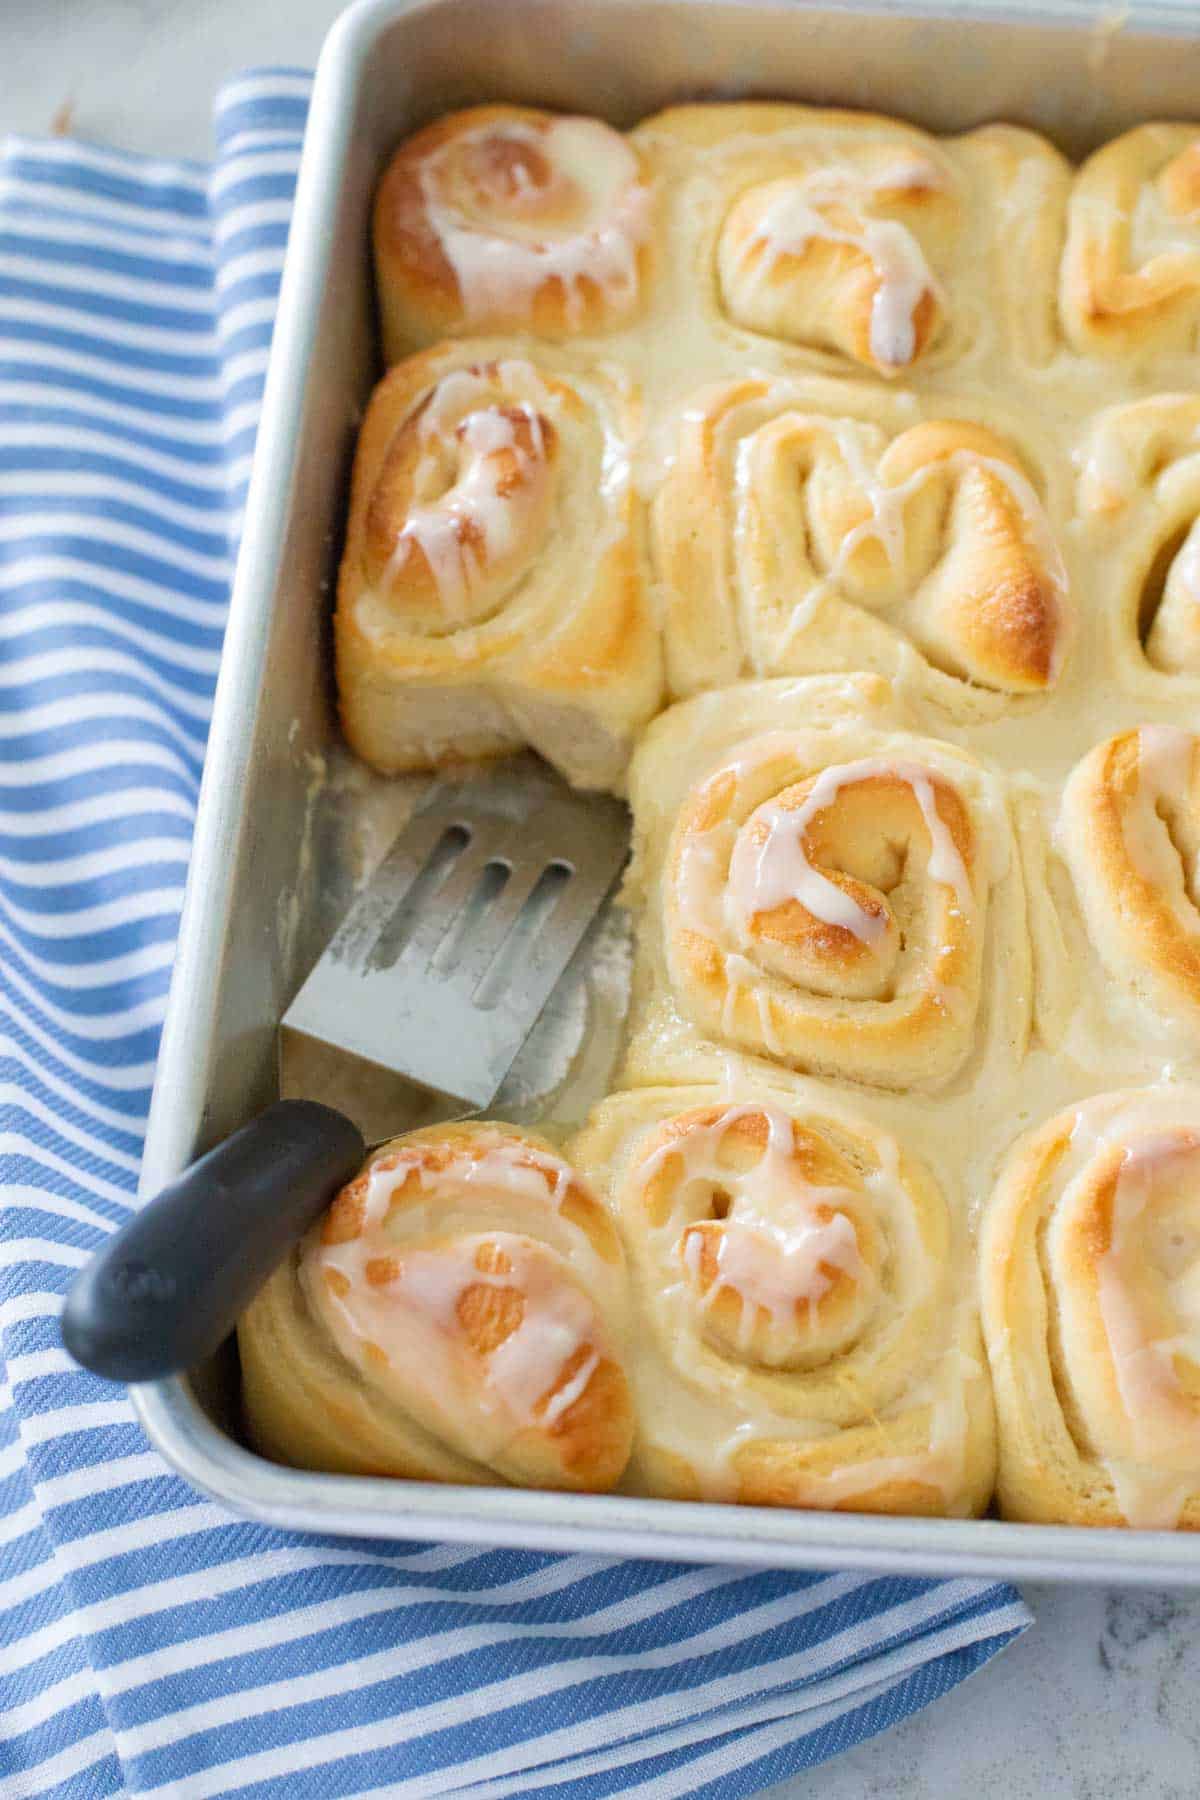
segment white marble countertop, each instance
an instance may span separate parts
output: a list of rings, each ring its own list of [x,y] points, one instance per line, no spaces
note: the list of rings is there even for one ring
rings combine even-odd
[[[1200,1791],[1200,1596],[1041,1587],[1026,1591],[1037,1624],[996,1662],[940,1703],[890,1732],[772,1791],[771,1800],[795,1800],[818,1792],[823,1800],[953,1800],[970,1795],[1030,1800],[1194,1800]],[[201,158],[208,154],[210,99],[223,77],[256,62],[311,66],[340,0],[3,0],[0,10],[0,128],[39,133],[65,118],[79,135],[136,149]]]

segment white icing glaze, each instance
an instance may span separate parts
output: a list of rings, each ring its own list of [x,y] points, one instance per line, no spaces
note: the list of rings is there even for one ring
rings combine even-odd
[[[1138,477],[1129,448],[1121,433],[1102,423],[1091,433],[1082,462],[1081,492],[1084,505],[1088,510],[1107,511],[1127,503],[1136,488]]]
[[[812,1185],[793,1161],[795,1122],[775,1105],[732,1099],[715,1118],[677,1139],[666,1139],[632,1164],[630,1175],[641,1189],[675,1159],[669,1210],[646,1236],[648,1293],[658,1349],[634,1359],[655,1441],[692,1467],[703,1497],[726,1501],[738,1497],[737,1459],[757,1442],[806,1445],[839,1435],[827,1417],[806,1407],[808,1374],[764,1366],[751,1375],[707,1343],[710,1309],[719,1293],[736,1292],[743,1302],[733,1343],[753,1367],[752,1332],[764,1316],[777,1328],[808,1332],[816,1359],[811,1378],[821,1387],[832,1368],[843,1367],[848,1388],[871,1382],[869,1349],[860,1369],[858,1348],[897,1302],[880,1290],[880,1277],[853,1221],[869,1208],[891,1239],[886,1259],[901,1283],[921,1286],[930,1273],[901,1174],[899,1146],[887,1132],[871,1132],[872,1163],[855,1161],[862,1187],[856,1190]],[[845,1505],[886,1481],[918,1481],[943,1493],[949,1505],[961,1490],[967,1429],[963,1380],[983,1380],[981,1366],[950,1348],[917,1367],[904,1387],[901,1410],[929,1406],[929,1428],[912,1452],[889,1451],[895,1403],[865,1402],[866,1422],[878,1427],[880,1454],[822,1474],[806,1469],[796,1474],[803,1505]],[[737,1120],[756,1113],[767,1117],[767,1144],[752,1166],[735,1169],[719,1157],[721,1137]],[[696,1225],[711,1217],[713,1190],[728,1196],[717,1278],[701,1292]],[[844,1270],[857,1289],[851,1315],[821,1324],[819,1309],[833,1270]],[[730,1066],[726,1091],[745,1093],[745,1073]],[[970,1302],[957,1302],[954,1317],[965,1321]],[[833,1220],[814,1219],[816,1207],[831,1208]],[[820,1134],[823,1120],[797,1120]]]
[[[774,1107],[741,1105],[727,1108],[717,1119],[659,1147],[640,1164],[640,1178],[650,1181],[664,1162],[675,1157],[681,1164],[679,1185],[669,1231],[674,1235],[696,1196],[703,1207],[713,1187],[733,1192],[732,1206],[722,1225],[717,1254],[717,1273],[700,1304],[709,1307],[723,1291],[733,1291],[742,1301],[742,1339],[747,1345],[760,1309],[779,1327],[791,1323],[802,1301],[814,1308],[832,1284],[826,1269],[836,1268],[855,1281],[868,1280],[852,1219],[839,1209],[855,1197],[847,1189],[818,1187],[805,1180],[795,1161],[792,1119]],[[717,1154],[722,1139],[736,1120],[757,1114],[765,1118],[768,1128],[766,1148],[748,1170],[735,1172],[722,1165]],[[675,1248],[697,1287],[703,1246],[699,1235],[685,1231],[675,1238]],[[832,1218],[822,1221],[815,1217],[818,1208],[832,1208]]]
[[[568,325],[576,329],[585,321],[585,282],[606,291],[618,312],[629,308],[638,290],[638,253],[650,230],[650,195],[640,180],[636,157],[622,138],[597,120],[564,117],[537,127],[516,121],[505,122],[498,135],[546,158],[560,179],[574,189],[580,198],[579,223],[557,233],[542,226],[535,213],[523,220],[517,207],[478,219],[455,200],[450,169],[472,142],[497,136],[497,127],[484,126],[447,143],[424,162],[419,176],[426,215],[455,278],[466,323],[483,325],[499,314],[530,318],[536,294],[550,279],[561,282]],[[532,198],[538,190],[527,178],[522,192]]]
[[[401,1152],[395,1167],[371,1169],[359,1232],[340,1243],[311,1239],[302,1254],[301,1276],[309,1296],[343,1353],[379,1380],[379,1362],[436,1417],[455,1412],[471,1419],[481,1457],[494,1456],[519,1430],[550,1427],[582,1395],[608,1345],[603,1316],[591,1293],[608,1293],[609,1279],[583,1233],[558,1218],[557,1210],[577,1177],[568,1164],[540,1149],[501,1143],[477,1154],[457,1153],[441,1170],[428,1166],[418,1152]],[[466,1293],[478,1287],[517,1291],[523,1307],[515,1328],[484,1357],[473,1350],[459,1309]],[[430,1200],[404,1206],[396,1219],[389,1218],[393,1194],[414,1176]],[[493,1228],[487,1214],[498,1197],[518,1226],[543,1227],[537,1239],[519,1229]],[[499,1269],[479,1268],[480,1252],[485,1264],[501,1260]]]
[[[502,1231],[463,1239],[433,1250],[404,1250],[395,1279],[379,1289],[377,1302],[364,1305],[361,1294],[339,1300],[350,1333],[378,1343],[372,1326],[382,1326],[385,1342],[394,1343],[398,1315],[407,1314],[412,1329],[404,1348],[403,1366],[395,1351],[388,1361],[411,1374],[413,1357],[444,1362],[463,1341],[458,1306],[467,1291],[476,1286],[519,1290],[525,1307],[519,1326],[487,1357],[483,1404],[502,1406],[518,1426],[534,1424],[542,1402],[577,1351],[586,1350],[584,1387],[599,1358],[593,1340],[597,1323],[594,1309],[584,1294],[557,1271],[549,1281],[540,1258],[534,1258],[528,1241]],[[486,1244],[502,1253],[509,1267],[500,1274],[481,1272],[474,1258]],[[551,1420],[551,1408],[567,1405],[562,1392],[555,1394],[541,1412],[543,1423]],[[449,1392],[459,1385],[451,1374],[438,1383],[439,1391]],[[328,1256],[326,1266],[339,1267],[336,1257]]]
[[[721,1234],[717,1275],[704,1298],[706,1306],[726,1290],[738,1295],[743,1306],[743,1327],[751,1325],[756,1311],[765,1311],[776,1325],[787,1325],[801,1301],[814,1308],[832,1284],[824,1269],[835,1265],[854,1277],[862,1270],[853,1223],[841,1212],[821,1225],[811,1219],[812,1194],[805,1212],[793,1207],[783,1209],[792,1216],[750,1222],[748,1202],[732,1214],[732,1225]],[[693,1278],[698,1278],[703,1244],[694,1233],[685,1242],[684,1259]],[[833,1203],[835,1191],[819,1190],[820,1197]]]
[[[1145,641],[1146,657],[1155,666],[1171,674],[1200,673],[1200,521],[1192,526],[1168,571],[1160,603]]]
[[[1138,734],[1138,788],[1133,802],[1122,809],[1121,826],[1125,851],[1135,872],[1172,900],[1178,916],[1191,927],[1197,927],[1195,901],[1197,870],[1185,868],[1180,882],[1180,854],[1162,816],[1160,807],[1185,807],[1189,802],[1194,739],[1192,734],[1178,727],[1153,724],[1140,727]]]
[[[1174,1477],[1119,1458],[1105,1458],[1105,1469],[1112,1483],[1120,1510],[1128,1525],[1140,1530],[1172,1530],[1177,1528],[1184,1506],[1198,1484],[1195,1477]]]
[[[806,1468],[799,1482],[805,1497],[804,1504],[814,1508],[848,1507],[887,1484],[912,1483],[937,1491],[948,1508],[961,1485],[965,1463],[966,1441],[964,1431],[955,1436],[945,1421],[962,1414],[961,1396],[947,1385],[933,1398],[934,1428],[930,1441],[909,1453],[883,1454],[822,1471]],[[723,1502],[736,1495],[735,1468],[738,1452],[769,1435],[782,1435],[795,1442],[814,1441],[822,1435],[819,1428],[807,1432],[794,1428],[782,1434],[767,1433],[760,1421],[749,1420],[731,1430],[699,1468],[704,1498]],[[885,1417],[877,1422],[881,1438],[886,1443],[889,1422]]]
[[[915,311],[926,293],[940,298],[940,290],[915,236],[901,222],[866,215],[854,226],[836,227],[819,209],[832,202],[852,205],[864,189],[898,186],[896,178],[879,176],[873,183],[848,170],[820,170],[808,180],[777,194],[767,204],[741,258],[740,279],[751,288],[767,281],[780,257],[800,254],[813,239],[848,244],[867,256],[879,276],[872,299],[869,339],[871,355],[882,368],[899,369],[913,362],[916,346]]]
[[[926,292],[937,292],[929,267],[913,234],[897,221],[870,221],[863,233],[864,246],[881,276],[872,301],[870,335],[871,352],[877,363],[895,369],[912,363],[916,350],[915,311]]]
[[[1164,795],[1186,793],[1189,784],[1195,739],[1190,733],[1177,727],[1158,724],[1146,724],[1139,729],[1139,792],[1144,790],[1148,798],[1155,800]]]
[[[915,150],[899,157],[879,170],[854,169],[847,165],[830,165],[830,172],[848,176],[853,182],[876,192],[947,192],[952,184],[948,170]]]
[[[1181,1230],[1168,1237],[1153,1228],[1147,1213],[1157,1184],[1171,1178],[1172,1164],[1181,1167],[1177,1179],[1195,1182],[1200,1162],[1200,1134],[1179,1128],[1179,1105],[1167,1083],[1124,1098],[1114,1109],[1101,1103],[1081,1106],[1075,1117],[1061,1177],[1065,1205],[1096,1159],[1117,1150],[1121,1158],[1112,1203],[1108,1247],[1096,1260],[1096,1296],[1133,1456],[1100,1455],[1128,1524],[1139,1529],[1174,1529],[1185,1501],[1200,1487],[1200,1413],[1181,1387],[1173,1358],[1180,1352],[1200,1362],[1200,1294],[1194,1234]],[[1148,1335],[1147,1317],[1138,1301],[1138,1270],[1149,1257],[1156,1262],[1171,1302],[1170,1313],[1180,1328],[1158,1337]],[[1165,1467],[1161,1457],[1164,1435],[1174,1446]]]
[[[468,413],[452,430],[460,459],[458,479],[432,502],[410,506],[383,579],[385,588],[405,564],[414,545],[422,552],[450,621],[468,618],[477,595],[489,580],[489,564],[509,559],[544,512],[550,478],[540,420],[530,405],[503,410],[495,404]],[[531,441],[527,448],[510,413],[519,412]],[[423,417],[422,436],[431,440],[439,425]],[[512,480],[511,460],[516,459],[516,481]],[[418,467],[416,488],[419,493],[422,470]]]
[[[821,1477],[823,1498],[833,1504],[871,1488],[895,1482],[914,1482],[938,1492],[946,1509],[953,1513],[955,1497],[961,1495],[970,1429],[967,1395],[969,1387],[990,1381],[983,1365],[963,1348],[974,1304],[970,1294],[962,1294],[952,1303],[952,1328],[940,1361],[914,1378],[905,1394],[906,1411],[928,1407],[928,1426],[911,1452],[896,1454],[883,1453],[829,1477]],[[886,1416],[876,1422],[886,1443],[888,1432]]]
[[[727,986],[722,1006],[722,1028],[727,1038],[735,1038],[734,1023],[739,996],[743,992],[749,992],[756,1008],[762,1044],[770,1054],[781,1054],[783,1047],[774,1025],[770,995],[764,991],[762,972],[754,963],[737,951],[730,951],[725,954],[724,968]]]
[[[1193,454],[1200,441],[1200,426],[1186,426],[1180,414],[1167,411],[1153,431],[1128,437],[1123,427],[1129,411],[1134,409],[1117,408],[1098,422],[1089,435],[1082,452],[1073,451],[1073,459],[1081,468],[1080,495],[1083,511],[1104,512],[1120,509],[1135,498],[1143,486],[1151,500],[1179,463]]]
[[[1177,213],[1168,205],[1156,183],[1144,182],[1139,189],[1137,199],[1128,221],[1118,212],[1116,216],[1118,231],[1128,229],[1131,258],[1136,265],[1148,263],[1158,256],[1181,257],[1195,263],[1198,248],[1196,231],[1197,217],[1195,213]]]
[[[1006,488],[1021,516],[1024,541],[1050,585],[1060,619],[1068,605],[1069,583],[1062,554],[1036,490],[1022,471],[1006,461],[963,448],[918,467],[901,482],[887,483],[878,474],[878,453],[872,458],[865,429],[845,419],[827,422],[850,475],[869,504],[870,512],[841,538],[831,563],[791,611],[780,648],[785,650],[811,622],[824,596],[848,585],[853,556],[864,542],[877,541],[886,557],[896,595],[906,595],[913,581],[906,554],[906,513],[910,501],[934,478],[947,474],[958,482],[973,470],[983,470]],[[756,439],[749,436],[739,444],[734,463],[734,485],[738,518],[734,536],[742,543],[749,490],[755,478]],[[1065,633],[1055,633],[1048,678],[1052,683],[1060,673],[1065,647]]]
[[[1192,607],[1200,607],[1200,526],[1193,526],[1186,538],[1172,565],[1169,578]]]
[[[732,845],[734,828],[730,821],[723,820],[707,832],[693,830],[684,836],[679,846],[678,871],[675,885],[679,900],[682,923],[688,928],[705,933],[712,931],[711,903],[714,891],[722,880],[728,852]]]
[[[1173,1367],[1173,1355],[1180,1346],[1175,1335],[1163,1340],[1146,1340],[1144,1325],[1133,1298],[1127,1265],[1147,1254],[1142,1225],[1153,1188],[1173,1162],[1196,1155],[1200,1140],[1167,1133],[1153,1133],[1125,1145],[1114,1197],[1109,1248],[1099,1259],[1099,1299],[1121,1398],[1137,1439],[1140,1423],[1160,1406],[1164,1391],[1178,1386]],[[1196,1458],[1200,1471],[1200,1424],[1198,1420]]]
[[[840,580],[850,557],[862,542],[873,538],[883,550],[893,576],[902,576],[905,564],[905,506],[910,496],[917,491],[926,478],[925,471],[917,471],[902,483],[889,485],[879,477],[877,458],[873,460],[868,453],[862,430],[849,420],[835,420],[833,424],[834,437],[841,455],[852,477],[870,504],[870,515],[848,533],[839,544],[835,563],[828,572],[833,582]]]
[[[756,914],[768,912],[793,899],[820,923],[848,931],[866,945],[877,946],[887,933],[886,919],[865,910],[853,896],[846,893],[810,864],[804,845],[805,830],[817,814],[835,802],[843,787],[872,779],[899,778],[912,790],[930,838],[929,880],[952,889],[964,917],[973,915],[974,899],[969,874],[949,829],[939,813],[929,771],[914,763],[876,758],[822,769],[801,806],[788,809],[773,801],[758,809],[756,820],[766,825],[766,836],[756,844],[745,830],[736,842],[730,864],[728,903],[733,917],[745,930]]]
[[[550,414],[557,406],[556,394],[546,384],[533,364],[516,358],[506,358],[495,362],[494,372],[469,366],[450,370],[441,376],[425,401],[420,416],[421,441],[435,446],[452,434],[469,413],[500,405],[518,405],[529,414],[540,444],[540,413]]]
[[[900,484],[886,485],[878,475],[878,453],[873,458],[867,447],[868,437],[873,440],[879,435],[849,419],[817,420],[819,426],[830,432],[854,481],[869,501],[870,513],[842,537],[831,564],[792,610],[783,637],[784,650],[811,621],[822,599],[846,581],[853,555],[864,542],[874,539],[884,551],[894,580],[902,580],[905,568],[905,507],[910,496],[924,484],[931,470],[919,470]],[[756,432],[741,438],[734,457],[735,541],[740,548],[745,545],[750,496],[758,474],[761,440]]]

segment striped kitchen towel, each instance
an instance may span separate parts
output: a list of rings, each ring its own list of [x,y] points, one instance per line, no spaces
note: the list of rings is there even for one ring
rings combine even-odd
[[[267,71],[238,79],[220,97],[214,167],[156,163],[68,141],[11,142],[0,155],[0,1027],[3,1054],[0,1252],[0,1792],[5,1796],[328,1796],[747,1795],[905,1718],[980,1667],[1028,1622],[1012,1589],[982,1583],[695,1568],[527,1553],[336,1542],[242,1524],[182,1485],[147,1447],[122,1393],[73,1367],[58,1344],[56,1314],[71,1276],[130,1208],[168,979],[240,506],[244,494],[309,86],[298,72]]]

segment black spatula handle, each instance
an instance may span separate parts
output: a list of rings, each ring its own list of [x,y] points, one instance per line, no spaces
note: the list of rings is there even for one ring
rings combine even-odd
[[[194,1366],[221,1343],[270,1273],[364,1161],[365,1143],[356,1126],[340,1112],[314,1102],[288,1099],[275,1104],[191,1166],[136,1214],[79,1275],[68,1294],[61,1320],[62,1341],[75,1360],[96,1373],[125,1383],[152,1380]]]

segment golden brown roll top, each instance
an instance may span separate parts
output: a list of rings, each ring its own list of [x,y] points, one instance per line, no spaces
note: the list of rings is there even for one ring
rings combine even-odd
[[[968,1513],[985,1505],[992,1478],[994,1427],[976,1320],[961,1293],[960,1253],[942,1196],[929,1175],[888,1135],[810,1083],[777,1090],[741,1069],[724,1091],[708,1086],[653,1089],[612,1097],[597,1108],[572,1152],[607,1194],[620,1221],[632,1261],[640,1330],[631,1363],[641,1426],[630,1477],[633,1485],[668,1496],[885,1512]]]
[[[639,871],[648,895],[639,944],[642,1017],[630,1050],[628,1073],[638,1081],[686,1074],[697,1053],[696,1031],[711,1051],[722,1044],[802,1070],[890,1088],[930,1090],[944,1086],[999,1031],[1008,1055],[1019,1055],[1026,1036],[1029,982],[1023,891],[1003,788],[969,753],[913,733],[832,722],[826,727],[767,729],[710,758],[655,843],[639,835]],[[656,807],[655,793],[685,737],[698,740],[710,696],[672,710],[646,739],[630,772],[635,821]],[[807,683],[797,682],[787,694],[762,693],[784,717],[804,718]],[[1003,1001],[994,992],[994,959],[1001,957]]]
[[[668,681],[678,695],[753,673],[869,668],[896,675],[913,664],[940,701],[959,710],[977,708],[983,695],[1037,695],[1053,687],[1063,666],[1071,632],[1071,609],[1064,563],[1041,500],[1014,447],[983,426],[960,420],[931,420],[902,427],[911,409],[849,389],[845,416],[829,415],[830,396],[787,381],[753,379],[717,385],[683,408],[677,455],[654,504],[654,552],[664,591]]]
[[[857,1338],[876,1298],[882,1250],[878,1228],[855,1172],[827,1140],[772,1109],[710,1105],[676,1116],[660,1129],[653,1155],[641,1164],[640,1217],[652,1230],[676,1221],[676,1187],[682,1171],[691,1193],[674,1249],[687,1302],[704,1321],[703,1338],[735,1361],[779,1369],[805,1368],[826,1360]]]
[[[530,743],[580,786],[611,786],[622,770],[633,734],[658,705],[661,690],[659,637],[647,595],[627,453],[637,422],[637,398],[598,373],[559,375],[516,355],[480,353],[483,347],[464,345],[429,351],[394,368],[374,393],[360,436],[338,597],[338,675],[344,726],[353,748],[377,769],[391,773],[499,753]]]
[[[1059,837],[1092,942],[1110,976],[1133,994],[1149,1015],[1168,1022],[1182,1049],[1200,1038],[1200,891],[1196,888],[1200,860],[1200,738],[1175,726],[1150,725],[1120,734],[1093,748],[1075,768],[1064,791],[1059,819]]]
[[[765,964],[817,993],[881,999],[894,989],[904,932],[887,898],[920,863],[932,888],[928,909],[934,953],[952,986],[962,981],[962,957],[975,904],[972,870],[976,855],[966,804],[959,792],[930,767],[890,755],[828,766],[787,785],[750,811],[735,835],[729,860],[726,914]],[[680,830],[685,839],[708,835],[720,821],[723,796],[750,773],[744,761],[736,770],[721,769],[701,788]],[[674,878],[682,923],[691,912],[695,842],[681,842]]]
[[[495,105],[449,114],[402,144],[390,162],[377,193],[374,218],[375,259],[387,360],[393,361],[446,335],[527,330],[550,339],[606,331],[630,322],[639,309],[652,226],[651,193],[627,140],[597,119],[557,115],[529,108]]]
[[[630,137],[664,191],[664,213],[680,300],[745,349],[778,349],[783,359],[837,372],[862,371],[891,380],[948,364],[997,337],[1033,360],[1044,358],[1052,340],[1058,228],[1069,177],[1067,167],[1043,140],[1014,128],[991,127],[958,139],[936,139],[902,123],[877,116],[780,104],[678,106],[643,122]],[[1022,259],[1020,289],[1014,279],[1013,252]]]
[[[1177,724],[1151,723],[1120,732],[1089,749],[1062,783],[1021,783],[1015,818],[1025,871],[1035,966],[1035,1024],[1039,1039],[1052,1051],[1062,1073],[1083,1071],[1092,1087],[1110,1087],[1154,1079],[1164,1067],[1193,1071],[1200,1051],[1200,739]]]
[[[999,1499],[1007,1516],[1033,1520],[1151,1528],[1200,1527],[1200,1089],[1168,1085],[1099,1096],[1069,1110],[1020,1141],[1007,1162],[985,1219],[981,1245],[984,1326],[996,1391],[1000,1436]]]
[[[838,353],[882,375],[895,376],[920,358],[944,324],[946,301],[929,259],[953,237],[958,208],[949,171],[931,154],[916,155],[899,146],[870,142],[845,146],[836,164],[818,151],[795,155],[787,174],[753,184],[738,196],[724,218],[717,242],[717,273],[722,307],[732,322],[773,337]]]
[[[1156,123],[1138,127],[1099,149],[1074,172],[1044,139],[1020,128],[993,125],[957,138],[936,138],[893,119],[800,106],[749,103],[677,107],[649,118],[627,137],[599,120],[507,105],[480,106],[445,116],[400,145],[379,183],[374,212],[375,262],[388,361],[450,336],[501,331],[558,339],[622,330],[643,316],[656,238],[678,246],[665,261],[685,269],[681,291],[696,313],[820,367],[894,379],[1000,349],[1018,363],[1044,365],[1060,345],[1142,369],[1194,350],[1200,325],[1200,138],[1193,123]]]
[[[380,1150],[250,1307],[239,1328],[246,1410],[253,1439],[269,1455],[301,1466],[432,1479],[584,1489],[608,1489],[621,1477],[631,1448],[634,1416],[623,1364],[627,1301],[622,1247],[604,1210],[583,1179],[540,1138],[500,1124],[460,1124],[413,1132]]]
[[[1145,655],[1151,665],[1169,675],[1200,676],[1200,520],[1194,522],[1171,559],[1164,578],[1160,597],[1145,636]]]
[[[478,625],[494,615],[510,590],[544,549],[553,511],[554,490],[559,474],[559,443],[553,423],[528,400],[508,399],[500,389],[502,369],[496,364],[443,380],[402,422],[389,444],[367,511],[363,571],[373,590],[413,632],[443,633],[459,624]]]
[[[1092,424],[1081,441],[1076,528],[1079,541],[1104,573],[1110,635],[1122,682],[1156,700],[1194,699],[1200,679],[1200,397],[1189,393],[1158,395],[1105,409]]]
[[[1059,300],[1067,342],[1078,352],[1126,360],[1132,367],[1196,348],[1200,322],[1200,136],[1195,125],[1158,123],[1140,126],[1101,148],[1086,161],[1073,182]]]

